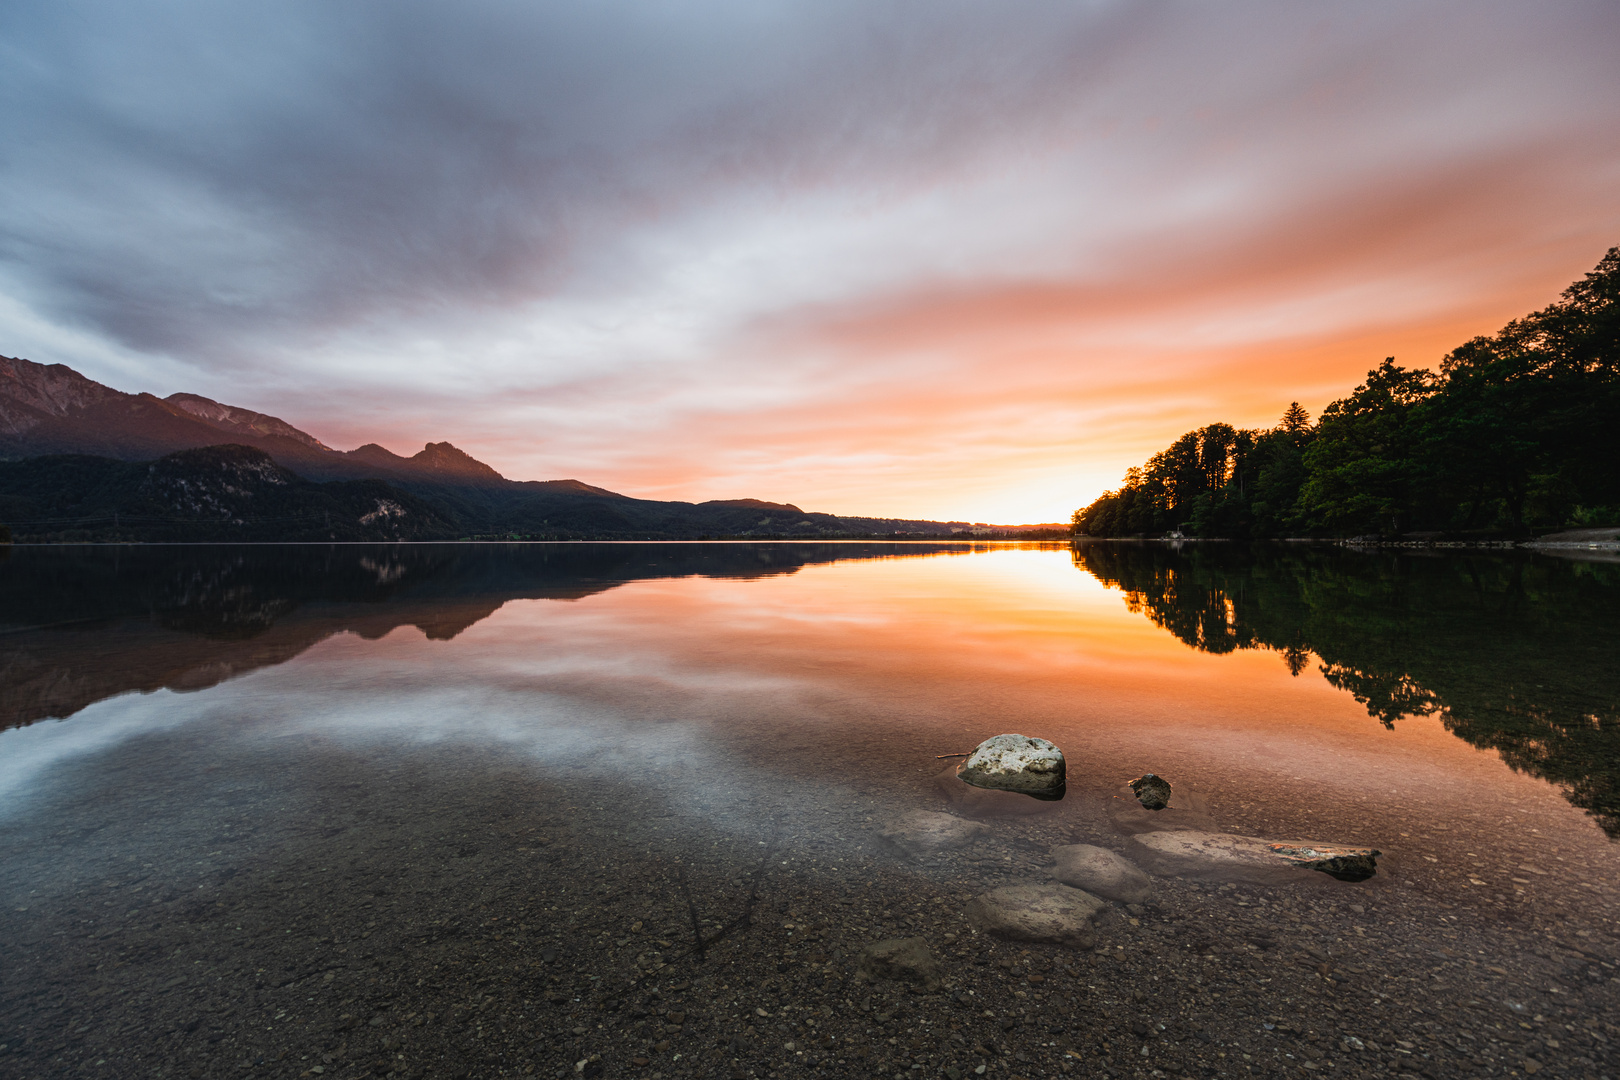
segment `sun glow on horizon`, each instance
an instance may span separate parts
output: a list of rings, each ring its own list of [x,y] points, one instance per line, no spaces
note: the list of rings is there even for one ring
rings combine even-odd
[[[1316,415],[1387,355],[1415,367],[1550,301],[1619,240],[1620,96],[1612,93],[1620,8],[1504,2],[1317,10],[1263,2],[1169,8],[1144,2],[881,9],[837,3],[712,4],[678,19],[636,4],[442,7],[413,0],[339,15],[314,4],[240,11],[73,0],[7,17],[8,49],[0,138],[13,147],[0,214],[0,354],[69,365],[123,391],[190,392],[281,417],[335,447],[375,442],[404,454],[446,440],[514,479],[573,478],[644,499],[762,498],[840,514],[1016,523],[1060,522],[1183,432],[1215,421],[1268,428],[1295,399]]]

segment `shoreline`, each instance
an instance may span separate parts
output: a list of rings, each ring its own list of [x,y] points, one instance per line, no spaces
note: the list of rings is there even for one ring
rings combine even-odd
[[[127,1075],[175,1066],[183,1074],[297,1077],[579,1076],[752,1080],[863,1077],[1120,1078],[1293,1076],[1322,1069],[1353,1076],[1604,1076],[1617,1038],[1612,900],[1580,890],[1557,862],[1521,889],[1467,887],[1474,866],[1430,868],[1425,851],[1447,856],[1463,836],[1407,840],[1365,884],[1306,876],[1296,885],[1262,886],[1158,877],[1145,905],[1110,904],[1098,917],[1096,944],[1080,947],[989,938],[963,916],[970,899],[992,888],[1047,880],[1054,844],[1122,845],[1097,792],[1082,791],[1040,816],[986,819],[991,834],[969,847],[909,859],[882,840],[881,817],[898,806],[939,804],[925,777],[893,789],[866,775],[840,796],[790,804],[750,797],[721,817],[692,812],[664,777],[579,778],[495,752],[348,754],[317,746],[220,754],[162,735],[132,751],[132,766],[178,761],[209,776],[213,799],[163,803],[168,843],[158,848],[131,814],[119,824],[63,791],[46,812],[13,823],[7,874],[4,1068],[18,1075],[62,1074],[104,1061]],[[920,937],[943,971],[940,986],[861,978],[860,953],[876,940]],[[103,775],[90,788],[118,803],[149,797]],[[46,988],[78,986],[94,1004],[70,1008]],[[49,836],[77,836],[44,873]],[[289,789],[305,792],[307,806],[281,814]]]

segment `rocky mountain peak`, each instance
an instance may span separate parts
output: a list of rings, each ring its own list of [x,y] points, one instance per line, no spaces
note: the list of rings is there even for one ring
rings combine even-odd
[[[447,442],[429,443],[409,461],[417,467],[431,472],[452,475],[460,479],[495,482],[504,482],[504,477],[491,467],[479,461]]]
[[[73,411],[85,409],[112,399],[121,399],[129,396],[88,378],[63,364],[44,365],[24,359],[0,356],[0,397],[18,402],[48,416],[63,417]]]
[[[177,392],[163,399],[168,403],[222,430],[236,434],[247,434],[288,438],[315,449],[332,450],[316,438],[276,417],[246,409],[227,405],[199,395]]]

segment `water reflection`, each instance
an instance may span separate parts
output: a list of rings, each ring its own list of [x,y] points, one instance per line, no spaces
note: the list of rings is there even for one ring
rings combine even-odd
[[[1251,649],[1274,650],[1297,676],[1315,655],[1327,682],[1351,695],[1388,729],[1404,718],[1432,715],[1473,746],[1496,750],[1511,767],[1559,784],[1573,804],[1591,813],[1611,837],[1620,836],[1620,587],[1620,565],[1555,559],[1518,552],[1457,554],[1362,552],[1323,547],[1190,545],[1178,550],[1161,544],[1087,543],[1073,547],[1074,564],[1125,595],[1127,605],[1197,650],[1218,654]]]
[[[972,551],[973,544],[761,544],[354,545],[83,547],[18,548],[0,567],[0,730],[72,715],[93,703],[129,691],[198,690],[258,668],[286,662],[323,640],[348,630],[373,641],[402,626],[417,626],[430,640],[448,640],[517,599],[577,600],[638,580],[689,577],[752,579],[791,574],[808,565]]]
[[[0,568],[2,694],[18,725],[0,733],[0,1047],[5,1075],[503,1076],[790,1077],[1133,1074],[1145,1068],[1139,1031],[1155,1031],[1149,1059],[1162,1074],[1216,1076],[1241,1046],[1266,1076],[1308,1061],[1359,1075],[1413,1064],[1390,1048],[1445,1034],[1412,1018],[1467,1027],[1492,1053],[1480,1062],[1422,1043],[1434,1076],[1522,1067],[1499,1043],[1520,1031],[1570,1049],[1568,1072],[1595,1072],[1615,1005],[1612,893],[1620,850],[1553,788],[1450,735],[1433,717],[1380,728],[1310,657],[1337,657],[1313,616],[1272,635],[1254,611],[1266,558],[1206,580],[1169,555],[1075,572],[1067,547],[756,545],[21,550]],[[1157,876],[1148,903],[1099,912],[1097,949],[993,939],[968,918],[975,896],[1049,881],[1056,847],[1081,843],[1119,851],[1139,829],[1117,811],[1122,781],[1149,770],[1171,778],[1221,830],[1252,837],[1378,847],[1378,875],[1354,884],[1318,874],[1264,888]],[[1010,730],[1049,737],[1067,751],[1067,798],[1015,817],[947,800],[939,756]],[[861,981],[863,949],[897,937],[923,937],[946,973],[942,987]],[[917,854],[891,842],[890,820],[917,810],[980,817],[973,844]],[[1322,551],[1302,577],[1353,605],[1377,587],[1381,561]],[[1193,649],[1122,606],[1116,590],[1128,576],[1136,605],[1212,651]],[[1425,669],[1398,667],[1419,693],[1452,694]],[[1602,643],[1601,606],[1566,610]],[[972,559],[893,557],[993,549]],[[1470,675],[1488,689],[1499,674],[1483,662]],[[1539,618],[1545,599],[1500,620]],[[1294,1037],[1329,1031],[1327,1051]]]

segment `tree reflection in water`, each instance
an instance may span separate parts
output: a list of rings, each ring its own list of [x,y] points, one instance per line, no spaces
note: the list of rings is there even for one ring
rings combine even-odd
[[[1127,605],[1190,646],[1213,654],[1256,648],[1278,651],[1295,676],[1306,670],[1314,654],[1328,683],[1350,694],[1388,728],[1405,717],[1436,715],[1448,730],[1475,746],[1496,750],[1508,765],[1562,786],[1571,802],[1591,814],[1612,839],[1620,836],[1620,575],[1620,564],[1573,561],[1522,552],[1355,551],[1334,546],[1080,542],[1073,546],[1074,564],[1124,594]]]

